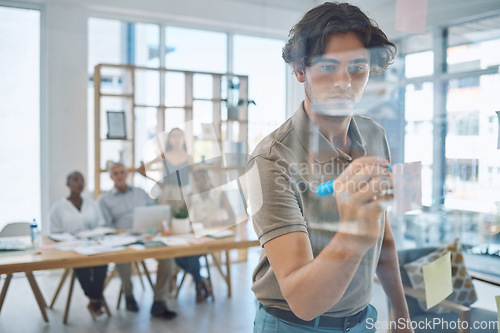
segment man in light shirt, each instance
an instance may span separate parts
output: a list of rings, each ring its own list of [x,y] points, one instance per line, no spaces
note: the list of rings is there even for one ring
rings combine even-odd
[[[153,205],[155,203],[143,189],[128,185],[126,181],[127,177],[127,171],[122,163],[114,163],[110,169],[111,177],[114,183],[114,187],[108,192],[101,195],[99,199],[99,205],[103,214],[107,226],[117,229],[131,229],[133,224],[133,212],[136,207]],[[162,259],[158,261],[157,280],[154,292],[154,300],[151,312],[152,316],[168,319],[176,318],[176,313],[169,310],[166,303],[166,299],[168,294],[168,281],[174,262],[170,259]],[[116,264],[116,269],[122,281],[122,287],[125,294],[127,310],[137,312],[139,307],[133,296],[131,278],[131,266],[129,262],[124,264]]]

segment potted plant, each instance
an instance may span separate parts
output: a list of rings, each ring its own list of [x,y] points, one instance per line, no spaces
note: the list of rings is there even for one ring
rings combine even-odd
[[[182,207],[180,208],[174,212],[174,216],[172,219],[172,233],[175,234],[184,234],[188,233],[192,230],[191,229],[188,211],[186,207]]]

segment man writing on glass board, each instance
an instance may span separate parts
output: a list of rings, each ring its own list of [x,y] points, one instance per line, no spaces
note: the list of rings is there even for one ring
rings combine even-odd
[[[253,290],[259,302],[253,332],[375,332],[376,310],[369,304],[375,271],[395,311],[393,319],[407,322],[408,312],[400,277],[394,238],[383,208],[383,202],[391,197],[386,193],[392,186],[390,173],[388,169],[390,156],[384,129],[370,119],[356,114],[354,110],[362,96],[371,72],[379,71],[389,66],[395,57],[396,49],[383,32],[356,6],[339,3],[326,3],[309,11],[290,31],[290,38],[283,50],[283,59],[292,66],[297,80],[304,85],[305,99],[291,118],[260,142],[247,166],[247,179],[254,226],[263,248],[261,256],[253,275]],[[332,196],[319,197],[317,191],[319,184],[334,180]],[[398,327],[398,332],[412,331],[409,327]]]

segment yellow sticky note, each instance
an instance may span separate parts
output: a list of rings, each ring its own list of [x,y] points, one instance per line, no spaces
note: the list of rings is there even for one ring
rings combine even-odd
[[[498,319],[497,317],[498,323],[498,332],[500,333],[500,296],[496,296],[495,299],[496,297],[496,303],[497,307]]]
[[[451,256],[449,251],[446,254],[432,262],[422,266],[423,274],[427,309],[431,308],[439,303],[451,294],[453,290],[452,282]]]

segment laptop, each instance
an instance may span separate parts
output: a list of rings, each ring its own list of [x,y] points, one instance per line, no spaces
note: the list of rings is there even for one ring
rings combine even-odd
[[[170,205],[154,205],[152,206],[148,206],[136,207],[134,211],[133,222],[133,226],[132,231],[140,233],[160,232],[163,231],[163,221],[169,221],[170,217]]]

